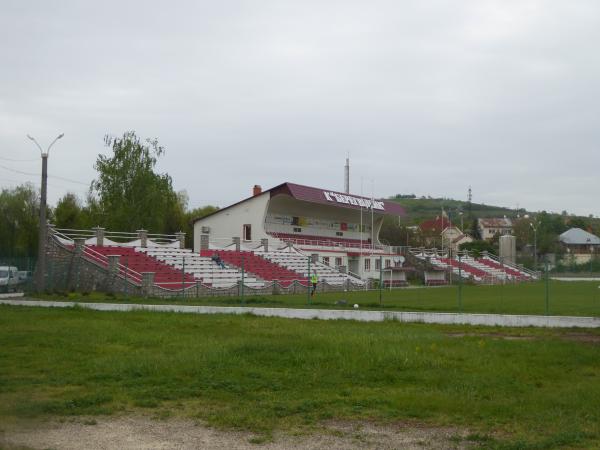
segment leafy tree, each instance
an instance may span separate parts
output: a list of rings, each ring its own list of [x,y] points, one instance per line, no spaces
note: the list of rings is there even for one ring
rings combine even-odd
[[[580,228],[584,230],[587,230],[589,226],[585,219],[581,217],[573,216],[568,219],[567,223],[569,228]]]
[[[472,220],[470,229],[468,230],[468,234],[469,234],[476,240],[482,240],[482,237],[479,229],[478,222],[478,218],[477,220],[476,218]]]
[[[397,217],[391,216],[385,216],[382,225],[379,235],[380,240],[382,243],[386,243],[393,246],[416,246],[421,245],[421,243],[413,229],[405,224],[399,224]]]
[[[531,227],[532,220],[527,218],[522,218],[513,222],[513,234],[516,238],[516,246],[519,251],[523,249],[528,245],[533,245],[534,239],[534,233]]]
[[[85,209],[75,194],[71,193],[67,193],[59,200],[55,209],[54,210],[54,224],[59,228],[81,229],[85,228],[89,228],[89,226]]]
[[[159,145],[157,140],[146,139],[143,143],[132,130],[119,137],[105,136],[105,144],[112,149],[112,156],[98,155],[94,168],[98,171],[98,178],[92,182],[90,190],[91,209],[92,217],[108,229],[124,231],[132,231],[143,228],[160,233],[179,231],[175,229],[180,223],[173,219],[173,215],[180,206],[177,196],[172,187],[172,181],[170,175],[156,173],[155,169],[158,158],[164,154],[164,148]]]
[[[472,252],[477,256],[481,254],[482,252],[486,251],[493,254],[497,254],[496,248],[493,243],[486,240],[475,240],[471,242],[464,243],[459,246],[459,250],[466,250]]]
[[[205,205],[207,206],[200,207],[190,210],[185,213],[185,221],[183,231],[186,232],[186,247],[193,247],[193,224],[194,220],[204,217],[220,209],[216,206],[210,205]]]
[[[12,189],[3,189],[0,195],[0,255],[5,256],[32,256],[36,255],[38,246],[39,202],[39,198],[37,190],[30,184],[25,184]],[[48,214],[50,220],[52,218],[51,214]]]

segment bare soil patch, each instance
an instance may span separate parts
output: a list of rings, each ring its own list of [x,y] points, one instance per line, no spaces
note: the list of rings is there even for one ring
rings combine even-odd
[[[579,342],[595,344],[600,346],[600,334],[574,332],[572,333],[566,333],[561,335],[560,338],[567,340]]]
[[[465,440],[467,432],[449,427],[442,428],[408,425],[378,425],[367,423],[333,422],[324,424],[322,430],[316,433],[292,436],[282,433],[276,433],[271,442],[263,442],[251,433],[216,430],[193,421],[180,419],[158,420],[140,416],[122,417],[82,418],[69,422],[53,421],[16,426],[0,431],[0,448],[12,449],[45,449],[68,450],[74,449],[103,450],[115,449],[130,450],[153,449],[214,449],[219,450],[244,449],[298,449],[302,450],[317,449],[337,450],[356,449],[404,449],[408,450],[439,449],[467,449],[473,443]]]
[[[506,340],[521,340],[526,341],[533,340],[537,340],[549,338],[554,338],[571,341],[600,345],[600,334],[596,334],[588,332],[574,332],[560,333],[549,335],[520,335],[498,332],[471,332],[448,332],[445,336],[458,338],[463,337],[481,337]]]
[[[485,333],[483,332],[479,333],[475,332],[471,333],[467,332],[450,332],[445,334],[449,337],[453,337],[457,338],[464,337],[483,337],[495,339],[510,340],[532,340],[539,339],[535,336],[526,336],[506,334],[498,332],[490,333]]]

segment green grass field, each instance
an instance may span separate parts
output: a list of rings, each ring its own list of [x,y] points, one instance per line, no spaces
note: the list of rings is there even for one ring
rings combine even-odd
[[[41,420],[46,417],[149,412],[159,417],[182,416],[199,418],[218,428],[252,430],[267,439],[275,429],[291,432],[315,430],[322,421],[333,419],[412,423],[467,428],[479,448],[516,449],[591,448],[600,447],[600,331],[532,329],[502,329],[393,323],[361,323],[350,321],[299,321],[249,316],[211,316],[141,312],[118,313],[71,309],[52,309],[0,306],[0,422]]]
[[[295,295],[278,295],[254,296],[248,291],[243,304],[250,306],[332,308],[351,308],[355,303],[364,309],[387,309],[392,310],[454,312],[459,310],[458,286],[450,286],[435,288],[405,288],[382,291],[381,304],[379,291],[360,292],[320,293],[308,302],[306,293]],[[545,286],[543,282],[525,284],[485,286],[462,285],[461,311],[475,313],[536,314],[545,314],[546,308]],[[548,311],[553,315],[600,316],[600,282],[572,282],[550,281]],[[96,301],[146,303],[171,303],[237,306],[242,304],[242,299],[237,297],[212,297],[188,299],[148,299],[127,297],[123,295],[108,295],[101,293],[92,293],[88,295],[77,293],[60,295],[44,295],[40,298],[59,300]],[[348,305],[340,306],[335,303],[342,299],[347,301]]]

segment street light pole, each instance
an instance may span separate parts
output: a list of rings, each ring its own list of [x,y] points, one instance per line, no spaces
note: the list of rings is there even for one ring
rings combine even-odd
[[[537,270],[537,227],[533,225],[534,224],[530,222],[530,225],[534,232],[534,269]]]
[[[46,252],[47,226],[46,212],[47,204],[47,163],[50,149],[58,139],[59,140],[65,135],[62,133],[56,137],[48,147],[45,152],[35,138],[29,135],[26,136],[40,149],[42,161],[42,177],[40,205],[39,235],[38,248],[38,259],[36,271],[37,279],[37,291],[43,293],[45,281]]]

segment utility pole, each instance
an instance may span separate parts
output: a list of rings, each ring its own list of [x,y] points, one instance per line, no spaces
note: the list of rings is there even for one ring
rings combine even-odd
[[[36,271],[36,282],[37,292],[43,292],[45,283],[46,251],[47,229],[46,209],[47,207],[47,166],[49,151],[56,141],[62,138],[65,135],[62,133],[56,137],[48,147],[45,152],[35,138],[29,135],[27,137],[34,142],[41,152],[42,164],[42,177],[40,205],[39,235],[38,244],[38,259]]]
[[[537,270],[537,226],[534,226],[532,222],[530,222],[530,227],[533,229],[534,233],[534,270]]]

